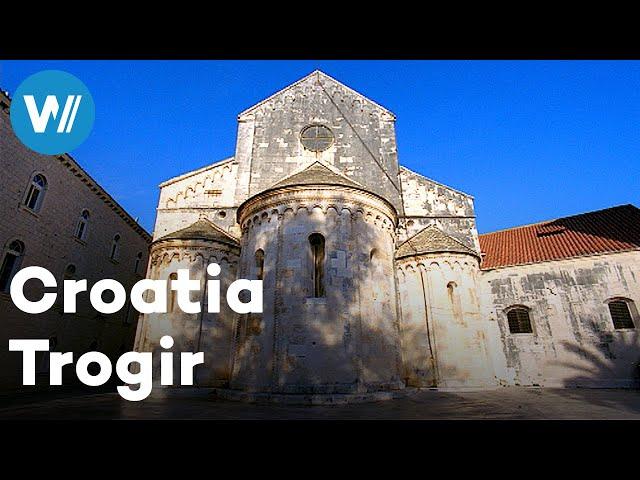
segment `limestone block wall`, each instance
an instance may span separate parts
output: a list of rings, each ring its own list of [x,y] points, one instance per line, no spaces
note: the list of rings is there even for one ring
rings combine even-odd
[[[396,141],[395,136],[395,117],[391,113],[324,74],[316,72],[239,115],[238,140],[235,157],[240,170],[236,200],[238,204],[272,185],[288,175],[317,160],[333,165],[343,173],[389,201],[400,211],[402,206],[400,200]],[[317,153],[305,149],[300,142],[300,133],[305,126],[316,123],[324,125],[333,131],[335,143],[325,151]]]
[[[201,302],[201,313],[185,313],[177,306],[171,311],[141,315],[141,321],[136,340],[136,351],[148,351],[158,353],[165,350],[158,345],[163,335],[171,335],[175,342],[171,352],[204,352],[205,363],[196,367],[194,379],[196,384],[202,386],[227,386],[230,378],[233,338],[233,325],[234,313],[226,303],[225,295],[229,285],[236,279],[238,255],[237,249],[214,242],[182,240],[183,241],[163,241],[153,245],[147,278],[169,281],[171,274],[176,273],[178,269],[189,269],[191,279],[199,279],[201,283],[200,289],[191,293],[191,301]],[[208,292],[207,280],[212,279],[207,275],[206,268],[211,263],[217,263],[221,268],[221,274],[214,279],[220,280],[220,288],[221,308],[219,313],[207,312],[208,308],[207,298]],[[159,355],[154,355],[154,369],[159,370]],[[174,372],[179,372],[178,354],[175,354]]]
[[[478,260],[473,256],[454,253],[442,253],[407,257],[397,261],[399,289],[402,308],[401,323],[401,333],[404,364],[404,377],[409,385],[425,387],[434,385],[444,388],[480,388],[491,387],[497,384],[489,349],[489,324],[481,315],[480,299],[476,296],[479,272]]]
[[[637,305],[640,300],[640,252],[633,251],[503,268],[482,272],[483,315],[492,325],[494,343],[492,350],[500,382],[509,385],[534,385],[560,387],[582,386],[587,387],[630,387],[639,384],[640,342],[638,337],[639,317],[633,312],[636,329],[615,330],[606,301],[614,297],[625,297]],[[522,305],[528,309],[533,329],[532,334],[513,334],[509,332],[505,309],[514,305]]]
[[[0,94],[0,263],[4,257],[9,244],[16,239],[24,243],[25,248],[20,267],[37,266],[44,267],[54,275],[58,283],[58,303],[49,311],[39,315],[26,314],[15,307],[8,293],[0,293],[0,343],[5,346],[0,351],[0,389],[26,389],[22,385],[21,354],[7,351],[8,340],[14,338],[57,339],[56,351],[73,351],[76,357],[91,349],[101,351],[113,359],[132,348],[136,329],[137,316],[128,302],[121,311],[111,315],[101,315],[90,305],[88,293],[78,294],[78,313],[65,315],[62,311],[62,284],[67,266],[73,264],[76,268],[75,279],[87,279],[89,288],[96,282],[105,278],[116,279],[129,291],[134,282],[144,277],[147,265],[150,236],[111,196],[68,155],[53,156],[41,155],[28,149],[14,136],[9,117],[9,99]],[[35,173],[43,174],[47,183],[41,207],[36,213],[23,205],[32,178]],[[85,238],[81,241],[74,236],[81,213],[86,209],[90,214]],[[48,385],[48,370],[41,354],[37,358],[38,370],[42,364],[42,372],[37,381],[39,387]],[[111,247],[115,235],[120,235],[119,250],[115,260],[110,259]],[[37,299],[42,292],[35,284],[27,287],[28,298]]]
[[[402,166],[399,173],[402,184],[404,215],[400,220],[399,241],[403,241],[411,237],[430,224],[434,224],[442,230],[476,251],[480,252],[473,202],[473,197],[436,182],[409,170]]]
[[[207,219],[233,234],[239,234],[235,221],[236,207],[234,200],[238,165],[232,158],[186,174],[163,183],[161,187],[154,232],[154,240],[193,224],[204,214]]]
[[[243,238],[239,277],[248,278],[255,274],[255,251],[264,250],[264,311],[262,315],[245,315],[238,318],[234,372],[232,387],[244,390],[289,393],[326,393],[366,391],[401,387],[397,309],[393,268],[395,212],[391,206],[376,196],[356,190],[327,187],[285,189],[253,199],[240,210]],[[317,232],[325,238],[324,297],[314,298],[313,262],[308,236]]]

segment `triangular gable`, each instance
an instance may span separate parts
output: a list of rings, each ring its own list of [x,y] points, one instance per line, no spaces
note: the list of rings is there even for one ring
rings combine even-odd
[[[285,177],[274,184],[270,189],[279,188],[287,186],[323,184],[328,185],[338,185],[361,189],[366,189],[361,184],[343,174],[334,167],[319,161],[314,161],[313,163]]]
[[[310,80],[314,80],[318,82],[322,85],[332,84],[342,89],[351,94],[355,95],[365,102],[389,115],[394,119],[396,118],[395,114],[368,98],[319,70],[316,70],[311,73],[277,92],[240,113],[238,119],[252,113],[257,109],[276,98],[285,94],[299,85]]]
[[[396,258],[417,255],[427,253],[446,252],[450,252],[470,254],[478,257],[477,253],[456,239],[445,233],[434,225],[429,225],[401,244],[397,249],[396,254]]]

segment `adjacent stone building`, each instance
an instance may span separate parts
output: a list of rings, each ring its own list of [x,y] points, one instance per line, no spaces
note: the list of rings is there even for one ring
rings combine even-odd
[[[99,315],[90,304],[88,293],[78,295],[78,313],[65,315],[62,310],[62,287],[64,279],[87,279],[89,288],[97,281],[107,278],[116,279],[129,291],[134,282],[143,278],[147,267],[150,236],[70,155],[49,156],[32,152],[14,135],[9,118],[10,98],[0,92],[0,263],[0,344],[0,391],[19,387],[22,391],[22,357],[20,353],[8,351],[8,339],[49,339],[53,351],[74,352],[75,358],[88,350],[100,350],[114,359],[122,353],[133,349],[138,313],[129,305],[113,315]],[[9,285],[12,277],[19,269],[30,266],[44,267],[55,276],[59,287],[58,302],[47,312],[36,315],[24,313],[13,304],[9,294]],[[37,358],[38,386],[48,386],[48,354],[42,352]],[[41,288],[34,282],[26,285],[26,296],[35,300],[42,294]]]
[[[197,378],[199,385],[226,387],[234,391],[276,394],[358,394],[401,389],[406,386],[452,388],[493,388],[502,385],[589,386],[632,386],[638,383],[637,303],[640,299],[640,210],[626,206],[478,237],[472,197],[398,165],[394,114],[318,70],[240,114],[235,156],[162,183],[147,277],[154,279],[172,279],[179,268],[188,268],[204,287],[193,295],[206,303],[207,264],[220,263],[223,288],[238,277],[264,280],[264,313],[239,315],[227,309],[217,313],[185,314],[174,309],[168,313],[145,315],[139,325],[136,348],[141,351],[159,351],[159,338],[168,334],[175,338],[177,350],[205,351],[205,364],[199,367]]]

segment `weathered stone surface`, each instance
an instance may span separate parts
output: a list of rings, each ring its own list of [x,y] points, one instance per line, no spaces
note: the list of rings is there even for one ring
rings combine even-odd
[[[419,232],[401,244],[397,249],[395,258],[399,258],[428,253],[442,253],[446,252],[461,253],[477,255],[473,250],[452,237],[446,234],[434,225],[429,225]]]
[[[182,230],[204,218],[240,241],[239,248],[211,240],[179,239],[155,243],[148,277],[165,278],[180,266],[202,273],[208,261],[225,261],[230,281],[234,278],[257,278],[256,251],[264,251],[264,312],[260,315],[221,314],[206,335],[205,353],[213,354],[215,367],[202,374],[201,385],[230,384],[232,388],[252,392],[338,395],[411,386],[457,388],[493,388],[501,385],[608,386],[637,386],[638,348],[636,330],[614,330],[605,301],[618,296],[638,303],[639,251],[489,270],[480,269],[480,250],[472,197],[398,165],[393,114],[321,72],[316,71],[239,115],[235,157],[167,181],[162,185],[154,240]],[[145,319],[140,348],[153,348],[163,331],[183,338],[181,345],[192,349],[203,320],[177,314]],[[315,232],[325,237],[325,297],[314,299],[313,264],[308,237]],[[299,139],[304,128],[311,124],[328,127],[335,138],[328,148],[317,152],[306,149]],[[518,304],[530,309],[533,334],[510,334],[505,312]],[[636,327],[640,324],[636,308],[633,312]]]

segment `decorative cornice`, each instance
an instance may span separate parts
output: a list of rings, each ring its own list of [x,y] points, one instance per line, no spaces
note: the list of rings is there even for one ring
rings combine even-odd
[[[56,157],[60,163],[64,166],[94,193],[132,228],[137,233],[148,243],[151,243],[152,237],[123,207],[80,166],[70,154],[65,153]]]
[[[97,181],[86,172],[70,154],[65,153],[54,157],[108,206],[119,216],[137,233],[149,244],[152,240],[151,236],[110,194],[103,188],[99,185]],[[9,108],[11,103],[11,99],[6,92],[0,89],[0,105],[2,105],[2,111],[9,116]]]
[[[325,215],[330,208],[340,212],[346,208],[353,215],[359,212],[367,219],[371,219],[376,222],[394,232],[397,221],[396,209],[386,200],[372,193],[357,189],[319,185],[301,188],[293,187],[282,188],[272,191],[265,195],[261,194],[248,200],[239,207],[237,217],[243,232],[253,224],[260,223],[266,218],[270,218],[274,215],[281,216],[288,210],[296,214],[303,208],[308,212],[319,207]]]
[[[427,271],[433,270],[434,265],[439,269],[446,265],[453,271],[457,270],[454,266],[458,265],[462,271],[469,270],[480,272],[479,267],[479,259],[473,256],[455,252],[443,252],[441,253],[435,253],[423,254],[412,257],[407,257],[395,260],[398,272],[403,272],[409,270],[414,270],[421,267]]]
[[[150,265],[155,266],[161,264],[168,265],[175,257],[179,262],[187,258],[191,262],[195,262],[199,256],[206,261],[213,259],[219,262],[223,260],[232,265],[237,265],[239,254],[239,249],[222,244],[215,244],[211,241],[209,245],[199,244],[192,242],[167,241],[162,244],[154,245],[151,250],[150,257]]]

